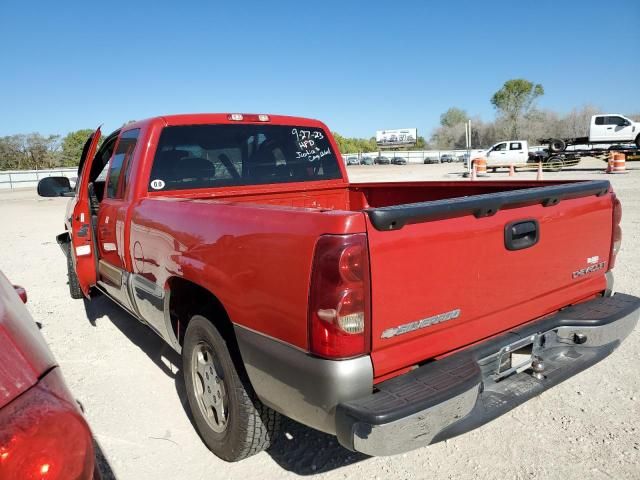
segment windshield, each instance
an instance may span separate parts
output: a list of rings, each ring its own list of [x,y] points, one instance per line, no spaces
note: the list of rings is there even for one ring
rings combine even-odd
[[[161,134],[149,182],[149,190],[159,191],[228,186],[324,180],[342,178],[339,166],[326,134],[322,129],[316,128],[276,125],[194,125],[165,127]]]

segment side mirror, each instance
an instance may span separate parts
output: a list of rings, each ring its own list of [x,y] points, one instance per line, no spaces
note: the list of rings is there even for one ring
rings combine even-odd
[[[73,196],[74,192],[71,187],[69,178],[65,177],[47,177],[39,180],[37,187],[37,194],[43,197],[60,197]]]

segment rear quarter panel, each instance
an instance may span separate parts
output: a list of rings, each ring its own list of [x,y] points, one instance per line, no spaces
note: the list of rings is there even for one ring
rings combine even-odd
[[[131,218],[130,254],[133,262],[133,272],[141,275],[166,290],[168,280],[174,276],[185,278],[209,290],[222,302],[232,322],[286,342],[303,349],[307,348],[307,316],[308,292],[312,258],[317,237],[327,233],[353,233],[366,231],[363,214],[343,211],[324,211],[320,209],[233,203],[216,200],[192,200],[162,197],[142,199],[134,206]]]

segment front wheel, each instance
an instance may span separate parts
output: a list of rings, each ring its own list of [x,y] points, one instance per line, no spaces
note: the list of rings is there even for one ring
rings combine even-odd
[[[244,459],[268,448],[276,436],[280,421],[278,413],[263,405],[252,390],[245,372],[236,368],[226,341],[211,322],[203,316],[194,315],[189,323],[186,330],[182,353],[183,373],[189,405],[199,433],[204,442],[213,453],[224,460],[232,462]]]
[[[636,137],[635,142],[636,147],[640,149],[640,134]]]

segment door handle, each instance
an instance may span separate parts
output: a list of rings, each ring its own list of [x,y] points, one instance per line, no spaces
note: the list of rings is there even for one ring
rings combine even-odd
[[[505,245],[506,249],[511,251],[525,249],[533,246],[539,241],[540,233],[538,220],[533,219],[529,219],[527,220],[520,220],[508,223],[505,227]]]
[[[613,129],[613,127],[607,127],[607,130],[609,130]]]

